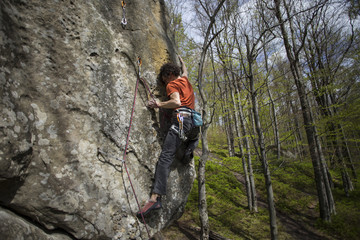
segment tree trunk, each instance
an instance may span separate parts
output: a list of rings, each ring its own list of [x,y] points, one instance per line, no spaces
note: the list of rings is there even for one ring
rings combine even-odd
[[[254,57],[252,50],[250,49],[250,45],[247,35],[246,38],[246,43],[247,59],[249,66],[248,65],[247,78],[249,83],[250,89],[250,93],[252,105],[254,122],[256,130],[258,140],[259,150],[259,156],[262,164],[265,181],[266,188],[267,192],[267,200],[268,204],[270,221],[271,239],[276,240],[278,237],[278,233],[276,219],[276,215],[274,199],[270,171],[267,160],[263,132],[261,126],[259,114],[259,110],[257,102],[257,93],[254,86],[254,80],[252,66],[254,62],[253,55]]]
[[[292,100],[289,100],[289,103],[291,111],[294,117],[295,131],[295,136],[296,144],[300,158],[301,159],[305,156],[306,152],[303,145],[303,136],[300,127],[299,121],[297,115],[297,111],[295,108],[293,102],[292,104]]]
[[[235,96],[232,97],[234,106],[240,105],[238,106],[240,106],[239,110],[234,112],[235,113],[236,129],[238,139],[238,143],[241,157],[243,169],[245,177],[245,185],[247,194],[248,206],[250,211],[257,211],[256,200],[256,195],[254,196],[252,186],[250,178],[252,178],[252,182],[253,180],[252,170],[251,163],[251,156],[250,159],[249,171],[251,168],[251,176],[249,176],[248,167],[247,168],[246,158],[248,157],[249,160],[249,151],[250,151],[246,134],[246,130],[244,126],[244,124],[242,120],[243,116],[241,102],[240,95],[235,79],[233,81],[233,86],[235,90],[235,92],[238,97],[238,104],[236,104]],[[244,139],[244,144],[246,148],[246,155],[245,153],[243,145],[241,139]],[[241,136],[241,128],[242,130],[242,135],[244,136]],[[254,183],[254,187],[255,189],[255,184]]]
[[[326,221],[330,221],[331,217],[331,211],[328,202],[329,197],[326,192],[325,187],[324,179],[325,177],[322,171],[323,167],[317,150],[316,129],[310,115],[310,106],[307,97],[304,84],[301,81],[299,70],[299,60],[298,55],[300,52],[295,46],[291,46],[287,31],[283,20],[280,8],[281,3],[279,2],[282,0],[274,0],[275,6],[275,14],[277,19],[279,23],[287,56],[289,61],[292,74],[294,78],[298,93],[299,97],[304,121],[305,129],[309,146],[310,154],[312,160],[314,171],[319,201],[320,215],[322,219]],[[290,31],[294,32],[291,26],[291,20],[290,23]],[[288,10],[286,4],[284,9]],[[288,18],[290,14],[288,11],[288,14]]]
[[[343,150],[341,146],[343,143],[339,143],[339,134],[342,134],[340,125],[336,126],[332,119],[333,115],[335,115],[337,110],[334,106],[332,112],[331,107],[332,104],[330,94],[327,90],[323,91],[328,87],[329,82],[329,78],[328,74],[325,74],[326,70],[322,60],[320,56],[321,52],[319,44],[315,38],[313,40],[315,47],[316,51],[315,52],[313,48],[310,43],[306,52],[306,57],[310,67],[311,71],[309,75],[314,93],[316,102],[320,109],[321,116],[325,119],[330,119],[326,124],[326,135],[327,139],[328,149],[333,149],[335,154],[340,171],[342,176],[343,186],[344,191],[346,196],[349,196],[349,191],[353,190],[352,182],[350,178],[344,161]],[[330,161],[333,167],[336,165],[334,161]],[[329,180],[332,184],[332,180],[330,177]],[[316,77],[320,74],[321,71],[320,77]],[[316,52],[318,55],[316,58]],[[328,172],[328,176],[330,175]]]
[[[243,107],[240,100],[239,98],[239,106],[240,120],[243,138],[244,143],[246,151],[245,155],[247,160],[249,172],[249,176],[251,195],[252,205],[253,209],[249,209],[255,211],[253,212],[258,212],[257,205],[257,195],[255,186],[255,182],[252,165],[252,161],[251,150],[250,146],[249,133],[248,134],[245,122],[246,123],[245,117],[243,111]]]
[[[213,38],[209,40],[211,30],[214,24],[216,16],[223,4],[224,4],[225,0],[222,0],[211,16],[208,11],[204,6],[202,2],[199,0],[200,5],[203,7],[209,17],[210,21],[205,35],[201,53],[200,57],[198,73],[198,86],[199,94],[201,98],[202,108],[202,115],[204,122],[203,126],[201,127],[202,153],[199,162],[198,176],[199,188],[199,216],[201,224],[201,231],[200,240],[209,240],[209,225],[207,207],[206,197],[205,178],[205,168],[206,164],[209,154],[207,138],[207,131],[209,126],[211,122],[207,113],[208,104],[206,95],[205,95],[202,83],[203,72],[203,68],[205,61],[206,54],[207,50],[211,44]]]
[[[231,102],[228,95],[232,90],[228,88],[228,82],[230,81],[226,73],[227,71],[224,66],[225,78],[225,82],[226,80],[225,87],[225,97],[223,105],[224,111],[224,118],[227,132],[228,146],[228,152],[230,157],[234,157],[235,155],[235,145],[233,128],[232,126],[234,122],[232,118],[232,108],[229,103]]]
[[[271,239],[273,240],[277,239],[278,230],[277,229],[276,218],[276,214],[274,200],[272,185],[271,179],[270,172],[267,160],[265,147],[264,138],[260,122],[259,113],[257,102],[256,94],[254,88],[254,80],[251,75],[249,79],[250,83],[250,89],[254,119],[256,130],[258,137],[258,142],[260,153],[260,159],[262,164],[264,177],[265,177],[265,182],[267,193],[267,200],[269,209],[270,223],[271,235]]]
[[[343,149],[344,154],[346,157],[346,158],[348,161],[349,166],[352,172],[353,178],[356,179],[357,179],[357,175],[356,172],[352,158],[346,137],[342,127],[340,126],[339,126],[341,133],[341,137],[344,144]]]
[[[205,168],[209,153],[207,138],[207,127],[203,126],[202,129],[201,139],[202,143],[202,154],[199,160],[198,175],[198,182],[199,204],[199,214],[201,226],[201,233],[200,237],[202,240],[209,239],[209,235],[210,229],[207,208],[206,194],[205,175]]]
[[[332,178],[327,165],[326,162],[322,149],[320,140],[318,135],[317,132],[315,132],[315,138],[316,148],[320,158],[321,164],[321,169],[324,180],[324,187],[326,192],[326,196],[327,204],[329,209],[330,215],[332,214],[336,214],[335,203],[332,192],[333,184]],[[315,127],[314,130],[315,131],[317,131]]]
[[[329,40],[324,41],[320,36],[318,27],[313,24],[310,29],[312,35],[308,39],[305,53],[310,71],[309,75],[312,85],[315,98],[320,109],[320,113],[323,118],[328,120],[326,123],[326,136],[328,140],[329,149],[333,149],[335,153],[337,161],[337,166],[339,166],[342,176],[344,190],[346,195],[349,196],[349,191],[353,190],[352,182],[347,171],[345,163],[350,157],[347,151],[343,151],[343,147],[346,143],[341,136],[342,134],[342,129],[341,125],[333,120],[337,113],[338,105],[332,86],[335,81],[334,77],[339,69],[339,67],[342,63],[351,47],[354,39],[354,33],[352,24],[351,23],[352,32],[350,37],[346,36],[345,42],[349,41],[344,50],[341,54],[337,54],[337,63],[335,64],[329,56],[328,58]],[[328,16],[322,16],[315,18],[325,26],[319,31],[325,31],[325,34],[329,39],[337,36],[332,33],[335,32],[331,23],[327,23]],[[335,68],[330,66],[337,65]],[[336,40],[340,40],[338,37]],[[334,160],[333,163],[335,165]]]
[[[223,119],[225,127],[227,139],[227,144],[229,156],[231,157],[235,156],[235,144],[233,127],[234,119],[234,105],[231,106],[230,102],[234,103],[233,102],[233,93],[231,85],[231,80],[228,74],[228,68],[231,72],[232,67],[227,65],[230,61],[223,56],[230,56],[232,51],[233,50],[229,50],[229,52],[225,52],[224,47],[221,46],[220,41],[221,40],[217,40],[215,46],[216,44],[216,49],[222,63],[223,67],[223,73],[225,81],[224,85],[224,90],[220,82],[217,82],[220,90],[220,94],[222,95],[221,100],[221,107],[223,114]]]
[[[270,88],[269,89],[268,79],[265,79],[266,83],[267,91],[269,96],[270,106],[270,116],[272,113],[272,123],[274,134],[274,143],[276,147],[277,151],[277,160],[280,161],[281,144],[280,143],[279,131],[277,117],[276,113],[275,106]],[[264,45],[263,50],[265,58],[265,68],[268,73],[269,71],[268,62],[268,58],[266,48],[264,43]]]

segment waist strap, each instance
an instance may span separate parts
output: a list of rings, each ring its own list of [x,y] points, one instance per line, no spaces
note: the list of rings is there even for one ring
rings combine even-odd
[[[173,115],[174,117],[178,115],[179,113],[182,117],[186,117],[187,118],[192,116],[191,113],[187,112],[179,111],[181,112],[174,112]]]
[[[193,110],[189,108],[185,107],[181,107],[173,111],[176,112],[178,113],[179,112],[184,112],[191,113]]]

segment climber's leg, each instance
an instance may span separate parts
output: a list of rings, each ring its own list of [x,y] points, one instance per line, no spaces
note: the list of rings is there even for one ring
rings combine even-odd
[[[166,137],[161,154],[158,161],[155,174],[155,181],[153,191],[151,197],[141,209],[137,214],[137,217],[141,218],[141,215],[145,216],[153,210],[160,209],[162,207],[161,202],[160,196],[166,194],[166,186],[168,175],[169,175],[170,167],[173,161],[176,151],[177,146],[180,144],[180,139],[176,133],[170,129]]]
[[[174,159],[176,152],[178,146],[180,145],[181,141],[178,135],[174,130],[170,129],[166,137],[161,154],[160,155],[159,160],[156,167],[154,187],[153,188],[153,193],[155,193],[161,195],[166,195],[166,189],[168,176],[170,171],[170,167]]]

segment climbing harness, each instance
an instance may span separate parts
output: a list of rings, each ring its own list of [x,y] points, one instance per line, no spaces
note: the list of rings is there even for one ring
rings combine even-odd
[[[123,17],[121,23],[121,24],[125,26],[126,24],[127,26],[127,22],[125,14],[125,10],[126,4],[124,0],[121,2],[121,3],[123,11]]]
[[[193,124],[196,127],[201,127],[203,124],[203,122],[201,114],[193,109],[191,109],[186,107],[182,107],[174,111],[178,113],[183,113],[191,116]]]

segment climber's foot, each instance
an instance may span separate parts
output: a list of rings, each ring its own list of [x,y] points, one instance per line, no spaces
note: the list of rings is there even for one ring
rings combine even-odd
[[[144,217],[149,214],[152,210],[157,210],[161,208],[162,206],[161,201],[159,196],[156,201],[149,199],[142,209],[137,213],[137,217],[140,218],[142,218],[143,215]]]

